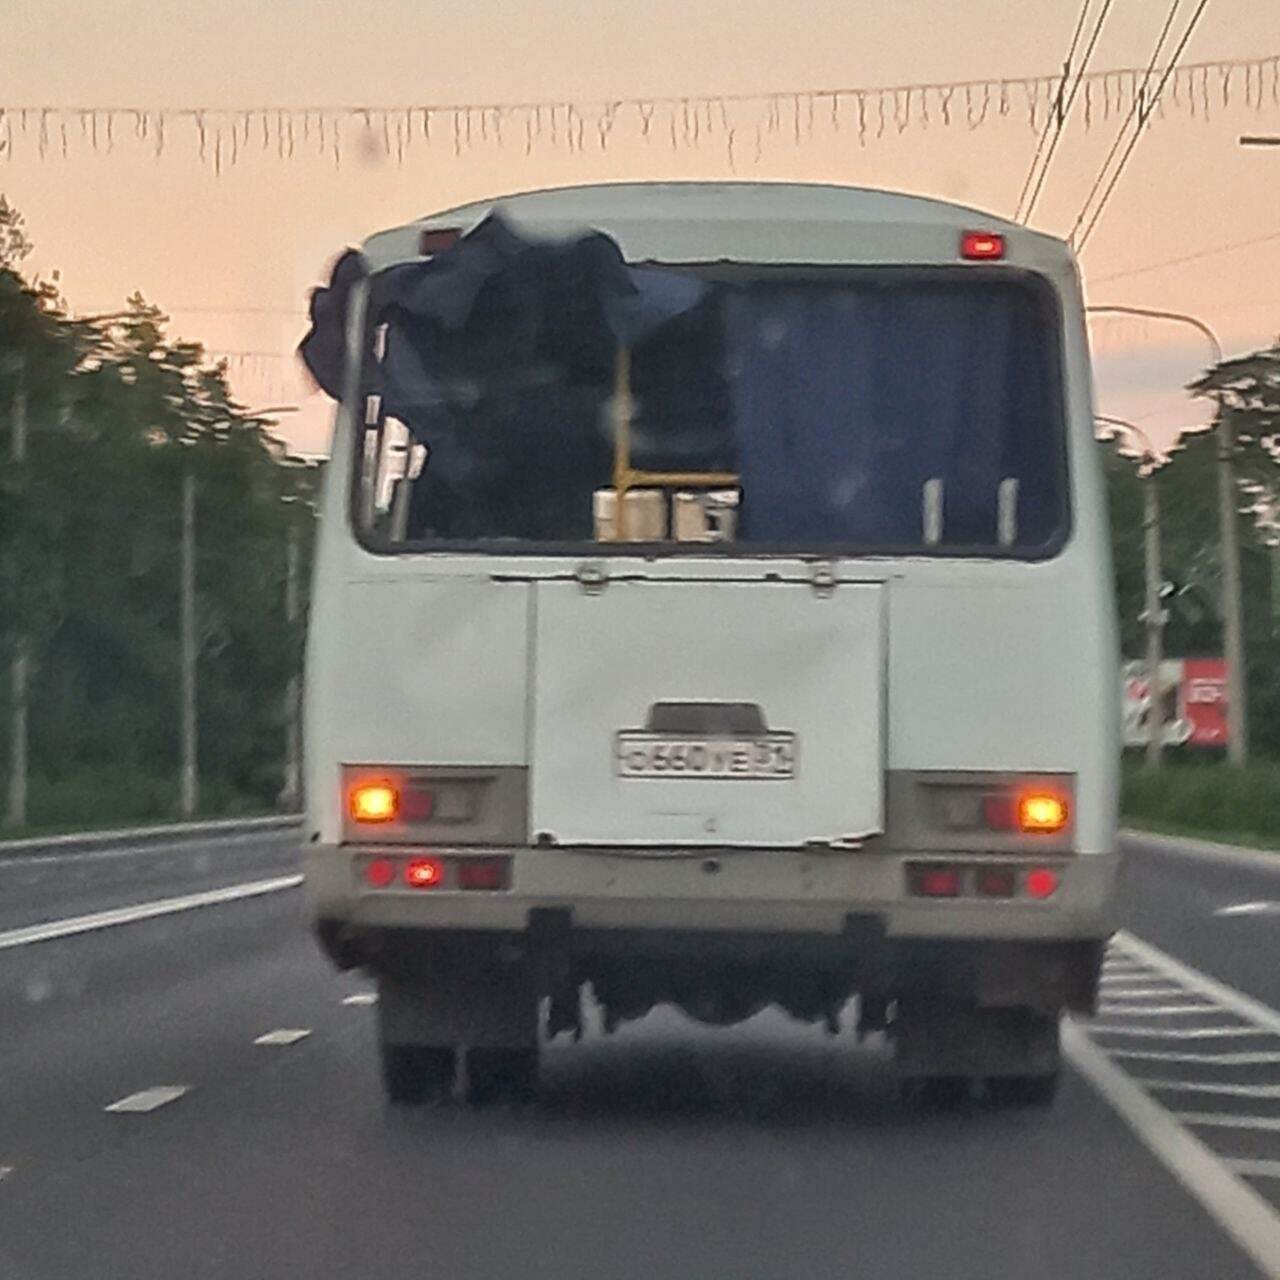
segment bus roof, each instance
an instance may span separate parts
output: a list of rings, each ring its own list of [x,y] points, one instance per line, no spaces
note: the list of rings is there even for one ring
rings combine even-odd
[[[959,233],[966,230],[995,231],[1006,236],[1007,262],[1043,271],[1070,269],[1071,255],[1065,243],[986,212],[935,199],[835,184],[727,181],[614,183],[555,188],[506,195],[445,210],[369,238],[362,250],[374,270],[420,256],[420,236],[425,229],[469,229],[495,210],[528,235],[554,238],[596,228],[616,238],[631,261],[849,264],[878,263],[938,264],[957,261]]]

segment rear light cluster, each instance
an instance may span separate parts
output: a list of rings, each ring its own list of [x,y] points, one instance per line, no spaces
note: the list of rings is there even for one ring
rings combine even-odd
[[[356,823],[367,824],[389,823],[398,821],[415,822],[429,821],[435,812],[435,793],[429,790],[401,787],[389,781],[374,781],[358,784],[350,790],[348,799],[350,816]]]
[[[1051,898],[1057,891],[1060,881],[1059,873],[1053,868],[1012,866],[984,863],[918,862],[907,864],[907,882],[910,896],[929,898],[956,898],[969,897],[1007,899],[1022,897],[1041,901]]]
[[[982,819],[986,828],[994,832],[1020,832],[1026,834],[1052,834],[1061,831],[1067,824],[1069,813],[1067,802],[1063,796],[1050,792],[1032,792],[986,795],[982,803]]]
[[[376,855],[364,859],[360,874],[365,885],[376,890],[401,889],[429,890],[440,889],[476,891],[500,891],[509,889],[511,882],[511,857],[501,855],[463,856],[396,856]]]

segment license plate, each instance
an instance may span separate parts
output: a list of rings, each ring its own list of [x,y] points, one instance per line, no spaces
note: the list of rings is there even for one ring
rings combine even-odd
[[[675,736],[636,732],[620,732],[616,738],[616,766],[619,777],[645,777],[712,779],[790,779],[796,773],[797,744],[793,733],[776,733],[730,738]]]

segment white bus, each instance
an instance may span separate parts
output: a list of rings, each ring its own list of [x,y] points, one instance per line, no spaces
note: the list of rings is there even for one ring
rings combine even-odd
[[[1104,497],[1094,447],[1089,363],[1077,270],[1064,243],[982,213],[932,200],[838,186],[736,183],[598,185],[520,194],[449,210],[371,238],[316,296],[304,358],[339,403],[319,536],[306,675],[306,872],[310,918],[328,956],[376,977],[383,1086],[397,1103],[442,1096],[462,1082],[477,1102],[534,1088],[540,1041],[582,1028],[582,1002],[592,999],[606,1031],[665,1002],[708,1024],[735,1024],[772,1003],[801,1021],[891,1036],[904,1089],[983,1089],[997,1102],[1047,1104],[1056,1088],[1060,1013],[1093,1008],[1116,877],[1117,650]]]

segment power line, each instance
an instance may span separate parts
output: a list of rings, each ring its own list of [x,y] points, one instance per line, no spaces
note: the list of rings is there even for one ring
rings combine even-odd
[[[1072,37],[1064,63],[1063,76],[1059,85],[1057,99],[1059,106],[1058,119],[1061,120],[1061,109],[1062,94],[1070,74],[1071,65],[1092,0],[1083,0]],[[1040,136],[1015,207],[1014,220],[1020,221],[1022,208],[1055,117],[1050,115]]]
[[[1061,106],[1057,115],[1057,125],[1038,177],[1021,220],[1029,221],[1045,181],[1057,147],[1065,127],[1066,120],[1078,94],[1089,62],[1112,4],[1112,0],[1105,0],[1093,29],[1065,106]],[[1082,17],[1088,6],[1087,2]]]
[[[1073,242],[1077,253],[1082,251],[1098,222],[1138,141],[1141,137],[1147,121],[1158,103],[1166,83],[1176,67],[1179,59],[1207,6],[1208,0],[1199,0],[1199,4],[1193,13],[1174,52],[1157,85],[1150,103],[1139,110],[1137,125],[1099,202],[1078,240],[1075,238],[1088,205],[1088,201],[1072,230],[1070,238]],[[1134,99],[1135,108],[1142,102],[1141,92]],[[1127,118],[1120,131],[1122,135],[1127,123]],[[1176,7],[1180,0],[1175,0]]]
[[[1280,230],[1257,237],[1239,241],[1194,253],[1175,257],[1097,277],[1088,277],[1088,284],[1095,285],[1112,282],[1162,270],[1172,267],[1198,261],[1275,241],[1280,239]]]

